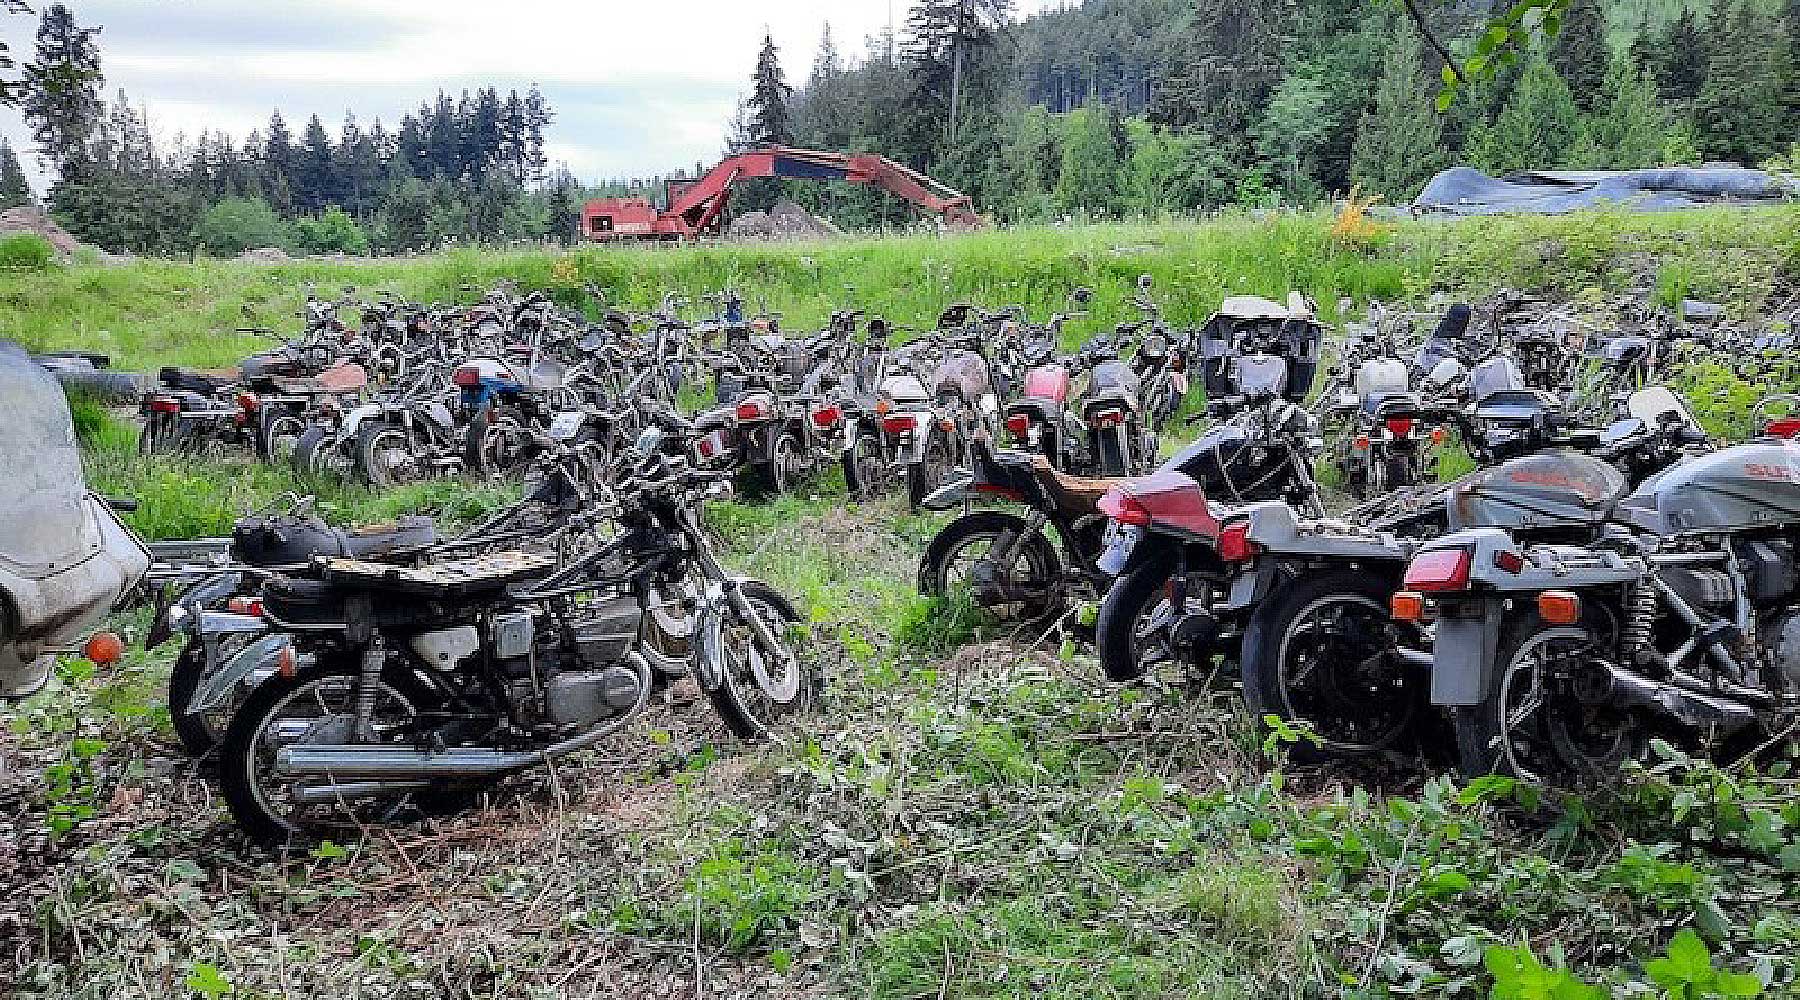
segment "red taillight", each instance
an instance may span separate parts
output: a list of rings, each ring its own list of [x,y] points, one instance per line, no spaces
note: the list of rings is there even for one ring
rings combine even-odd
[[[237,406],[242,410],[248,412],[254,412],[259,408],[260,402],[257,396],[253,393],[247,391],[238,393],[235,398]]]
[[[766,418],[771,412],[761,399],[751,399],[739,402],[735,409],[736,417],[740,420],[758,420]]]
[[[156,398],[149,401],[148,407],[151,412],[177,414],[182,410],[179,400],[170,398]]]
[[[1223,527],[1219,535],[1218,550],[1220,559],[1227,563],[1245,562],[1252,559],[1261,551],[1260,546],[1248,539],[1249,521],[1238,521]]]
[[[812,414],[813,421],[819,428],[829,428],[834,426],[841,420],[842,414],[841,408],[834,405],[815,410]]]
[[[1098,510],[1112,520],[1124,524],[1138,526],[1149,526],[1152,521],[1152,514],[1137,498],[1126,494],[1114,488],[1104,495],[1098,504]]]
[[[1433,445],[1443,445],[1447,439],[1447,433],[1443,427],[1437,427],[1432,429],[1430,436],[1430,440]]]
[[[1387,429],[1395,436],[1404,438],[1410,435],[1415,422],[1414,418],[1390,418],[1385,421]]]
[[[1370,446],[1370,438],[1366,435],[1358,435],[1353,440],[1352,445],[1355,450],[1362,451],[1368,450]]]
[[[452,380],[455,385],[466,388],[478,387],[482,378],[479,368],[472,366],[460,366],[453,373]]]
[[[1031,422],[1030,418],[1026,414],[1021,413],[1008,416],[1005,421],[1005,425],[1008,431],[1017,437],[1023,439],[1028,435]]]
[[[1124,422],[1124,414],[1122,410],[1114,409],[1096,412],[1092,419],[1095,427],[1102,428],[1116,427]]]
[[[234,596],[227,601],[227,610],[234,613],[259,617],[263,614],[263,610],[260,600],[252,597]]]
[[[1768,435],[1791,439],[1800,434],[1800,416],[1773,419],[1766,424],[1764,430]]]
[[[1494,565],[1503,571],[1515,575],[1523,571],[1525,564],[1525,560],[1521,554],[1510,550],[1500,550],[1495,553],[1494,560]]]
[[[893,434],[907,433],[915,430],[917,426],[917,417],[912,414],[888,415],[882,418],[881,423],[883,429],[886,433]]]
[[[1440,592],[1467,589],[1471,572],[1473,551],[1468,548],[1445,548],[1422,552],[1411,561],[1405,573],[1404,585],[1407,590],[1419,592]]]

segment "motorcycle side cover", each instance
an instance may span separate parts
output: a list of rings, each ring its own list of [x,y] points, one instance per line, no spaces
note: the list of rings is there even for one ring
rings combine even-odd
[[[1688,460],[1646,480],[1621,506],[1621,514],[1639,526],[1665,535],[1696,531],[1739,530],[1800,521],[1800,445],[1781,440],[1747,443]]]

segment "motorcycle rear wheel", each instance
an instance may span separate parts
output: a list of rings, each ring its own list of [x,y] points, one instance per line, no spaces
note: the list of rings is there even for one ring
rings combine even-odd
[[[418,457],[412,451],[404,428],[391,424],[373,424],[362,427],[358,432],[356,465],[371,485],[384,488],[410,483],[424,478],[424,472]],[[396,454],[404,455],[404,461],[395,461],[390,457]]]
[[[1096,630],[1096,645],[1101,665],[1108,678],[1116,682],[1138,681],[1157,661],[1154,657],[1172,658],[1173,652],[1151,626],[1155,612],[1163,601],[1164,588],[1173,573],[1174,559],[1155,558],[1114,580],[1100,604]]]
[[[1469,778],[1498,774],[1565,788],[1581,787],[1615,778],[1622,763],[1642,750],[1646,736],[1638,719],[1629,712],[1583,704],[1558,679],[1549,662],[1558,657],[1577,657],[1600,641],[1588,625],[1552,626],[1531,615],[1505,625],[1493,670],[1480,705],[1455,708],[1453,718],[1460,771]]]
[[[1393,748],[1411,736],[1426,706],[1425,674],[1407,670],[1387,653],[1393,646],[1387,602],[1393,588],[1366,574],[1341,571],[1303,578],[1263,604],[1251,618],[1243,638],[1242,679],[1245,700],[1256,720],[1271,715],[1290,723],[1305,721],[1323,742],[1319,747],[1303,740],[1292,749],[1300,759],[1366,755]]]
[[[1005,537],[1020,535],[1030,530],[1026,521],[1017,515],[997,510],[978,510],[957,518],[932,538],[921,562],[918,579],[919,592],[928,596],[949,597],[958,589],[976,590],[971,575]],[[976,606],[1000,621],[1011,623],[1043,623],[1063,612],[1066,602],[1064,570],[1055,546],[1042,532],[1034,532],[1022,544],[1005,588],[1008,592],[1034,595],[1032,599],[1001,603],[983,603],[978,595],[974,597]]]

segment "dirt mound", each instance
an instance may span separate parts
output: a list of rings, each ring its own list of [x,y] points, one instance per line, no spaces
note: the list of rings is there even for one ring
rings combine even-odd
[[[727,229],[727,236],[732,239],[755,240],[797,240],[830,238],[841,235],[841,230],[828,221],[814,216],[793,201],[785,199],[777,202],[768,212],[754,211],[735,218]]]
[[[27,233],[37,235],[51,243],[58,253],[65,256],[72,255],[80,244],[75,238],[64,230],[40,208],[27,205],[8,209],[0,213],[0,236]]]

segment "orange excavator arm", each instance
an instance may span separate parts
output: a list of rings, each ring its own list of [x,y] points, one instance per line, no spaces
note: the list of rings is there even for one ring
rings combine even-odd
[[[670,188],[669,208],[661,215],[686,236],[714,231],[729,201],[730,190],[741,178],[776,177],[821,180],[840,180],[879,187],[943,219],[948,224],[973,228],[985,223],[973,210],[970,198],[925,175],[876,154],[848,154],[779,147],[769,147],[726,158],[694,182],[678,182]]]

